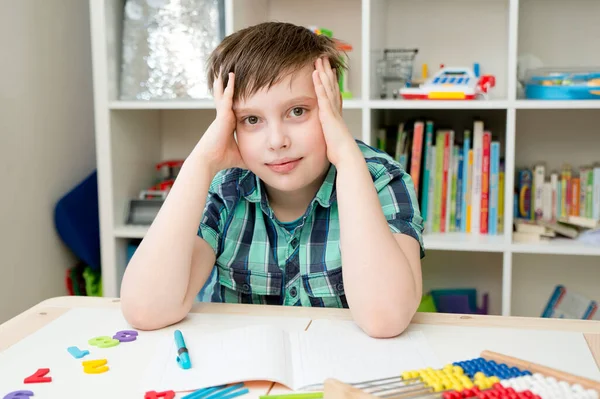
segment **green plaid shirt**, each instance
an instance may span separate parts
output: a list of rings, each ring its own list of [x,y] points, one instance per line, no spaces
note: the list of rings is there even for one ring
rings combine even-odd
[[[203,301],[325,307],[348,307],[344,291],[340,245],[339,213],[336,197],[336,168],[332,165],[322,185],[303,216],[291,227],[277,220],[268,202],[264,188],[257,176],[250,171],[236,168],[222,171],[214,178],[210,187],[203,216],[198,233],[213,249],[216,255],[216,264],[211,276],[199,294],[199,299]],[[356,140],[365,158],[391,232],[411,235],[421,244],[421,258],[424,254],[422,239],[423,223],[412,179],[391,156]]]

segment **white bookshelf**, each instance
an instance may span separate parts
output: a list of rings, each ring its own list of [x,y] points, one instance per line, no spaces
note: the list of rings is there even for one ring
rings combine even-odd
[[[355,98],[344,102],[344,116],[353,136],[374,145],[373,133],[382,121],[399,120],[412,115],[435,116],[447,121],[462,120],[480,116],[501,142],[505,163],[505,226],[512,226],[514,170],[544,160],[553,168],[567,161],[576,166],[600,158],[600,101],[534,101],[521,99],[517,89],[517,55],[525,52],[537,55],[549,66],[575,64],[590,66],[600,66],[600,53],[593,51],[592,37],[600,37],[600,27],[592,16],[600,14],[600,2],[571,0],[567,6],[560,0],[225,0],[226,33],[267,20],[276,20],[327,27],[338,37],[351,43],[349,84]],[[96,143],[99,184],[103,282],[105,296],[118,296],[121,278],[126,266],[126,245],[129,240],[144,238],[146,227],[125,225],[128,202],[153,181],[155,163],[170,158],[185,158],[215,115],[212,101],[119,101],[120,48],[124,0],[90,0],[92,49],[93,53]],[[554,285],[561,283],[592,297],[597,293],[591,281],[600,282],[599,249],[567,241],[558,241],[547,244],[518,244],[511,241],[510,228],[498,236],[457,233],[426,235],[424,239],[427,255],[423,262],[425,289],[459,286],[472,287],[490,293],[490,309],[493,314],[538,316]],[[433,72],[433,65],[470,65],[479,61],[483,73],[493,73],[498,83],[488,101],[423,101],[381,100],[376,91],[372,56],[385,47],[419,47],[415,70],[419,73],[421,63],[427,62]]]

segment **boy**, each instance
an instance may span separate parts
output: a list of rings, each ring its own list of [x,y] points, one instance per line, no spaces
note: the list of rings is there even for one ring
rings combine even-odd
[[[216,277],[213,301],[305,306],[349,307],[355,321],[369,336],[391,337],[399,334],[407,327],[420,302],[422,290],[420,259],[424,256],[421,234],[423,228],[412,180],[389,156],[355,140],[345,126],[336,71],[345,67],[332,39],[291,24],[270,22],[251,27],[230,35],[214,51],[209,62],[208,77],[215,99],[217,116],[187,158],[169,195],[127,268],[122,282],[121,301],[124,314],[129,323],[140,329],[154,329],[178,322],[185,317],[213,269]]]

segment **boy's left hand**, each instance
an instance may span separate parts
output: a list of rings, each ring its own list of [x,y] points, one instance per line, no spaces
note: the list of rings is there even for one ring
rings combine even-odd
[[[312,76],[318,101],[319,115],[327,147],[327,155],[330,162],[338,166],[343,155],[352,153],[351,148],[357,146],[345,123],[341,114],[341,97],[336,74],[332,69],[328,59],[326,58],[318,58],[315,63],[315,69]]]

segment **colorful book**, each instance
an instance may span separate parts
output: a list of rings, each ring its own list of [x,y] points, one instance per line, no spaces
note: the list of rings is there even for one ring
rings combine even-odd
[[[473,164],[472,168],[473,174],[472,179],[471,202],[471,233],[480,233],[481,205],[482,176],[483,156],[483,139],[484,125],[482,121],[474,121],[473,138]]]
[[[473,196],[471,195],[472,191],[473,179],[473,151],[471,148],[468,152],[467,183],[466,208],[466,218],[465,233],[471,233],[472,219],[472,200]]]
[[[482,168],[481,185],[480,228],[480,233],[484,234],[488,234],[489,208],[489,196],[490,162],[491,138],[491,133],[488,131],[484,131],[483,135],[482,154]]]
[[[532,217],[534,220],[538,220],[542,219],[543,215],[543,193],[545,178],[545,167],[542,163],[534,165],[533,176],[533,190],[532,207],[533,205]]]
[[[499,190],[498,180],[499,182],[500,156],[500,143],[496,141],[491,142],[490,157],[489,200],[488,231],[490,235],[494,235],[498,234],[498,214]]]
[[[422,150],[424,130],[424,123],[420,121],[414,122],[414,127],[412,141],[411,161],[410,174],[414,183],[414,187],[418,199],[419,191],[419,187],[420,179]]]
[[[457,193],[458,164],[458,159],[459,147],[455,145],[452,149],[452,156],[450,176],[451,180],[450,201],[450,212],[449,225],[448,232],[456,232],[456,207],[457,199],[456,201]]]
[[[430,177],[432,166],[432,157],[433,123],[432,121],[427,121],[426,124],[425,143],[424,154],[424,167],[422,184],[421,199],[422,217],[426,223],[429,219],[429,203],[430,197],[429,193]]]
[[[470,168],[469,158],[469,154],[471,143],[471,133],[469,129],[464,131],[463,145],[463,149],[462,153],[463,157],[463,167],[462,174],[464,182],[462,186],[461,200],[462,206],[461,224],[460,231],[465,233],[467,230],[466,226],[467,220],[467,197],[470,196],[470,187],[468,183],[468,176]]]
[[[464,179],[463,175],[464,167],[465,162],[464,161],[463,149],[457,146],[457,174],[456,181],[457,179],[456,190],[456,218],[455,231],[462,232],[462,227],[464,224],[462,219],[463,215],[463,195]]]

